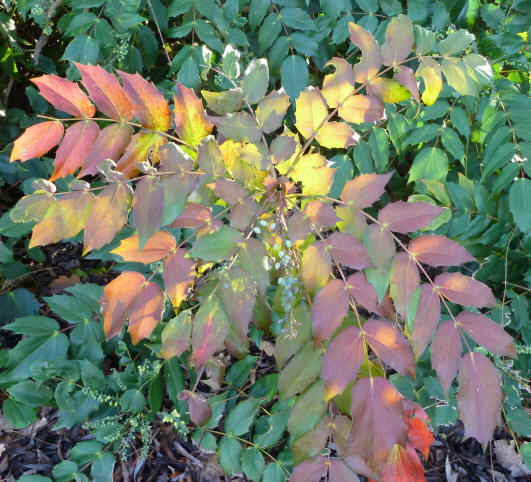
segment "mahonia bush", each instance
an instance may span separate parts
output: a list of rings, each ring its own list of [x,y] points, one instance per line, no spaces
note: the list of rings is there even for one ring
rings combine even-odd
[[[192,90],[178,84],[172,108],[154,86],[137,74],[118,72],[123,83],[100,67],[76,64],[82,76],[81,85],[50,74],[32,80],[44,98],[71,118],[51,118],[28,128],[15,143],[10,161],[38,158],[57,145],[53,176],[36,184],[37,191],[19,201],[11,216],[16,221],[36,221],[29,247],[57,242],[84,232],[85,254],[109,244],[131,216],[137,232],[112,251],[127,261],[160,265],[148,279],[141,273],[125,270],[105,287],[101,303],[107,339],[122,335],[125,324],[134,344],[149,337],[161,321],[168,296],[177,315],[163,327],[160,356],[169,360],[191,348],[193,364],[200,373],[216,352],[225,349],[239,359],[248,352],[250,323],[276,337],[274,355],[279,372],[279,400],[294,399],[287,424],[295,465],[292,481],[319,481],[326,472],[330,481],[351,480],[358,474],[383,480],[425,480],[419,453],[426,459],[433,437],[427,426],[428,418],[421,406],[403,397],[387,379],[388,369],[415,377],[416,362],[429,346],[432,364],[446,393],[459,372],[458,409],[467,435],[486,445],[499,419],[502,397],[499,374],[487,356],[471,348],[467,337],[500,356],[517,357],[510,335],[478,310],[495,305],[495,297],[486,285],[457,271],[441,269],[475,261],[466,249],[443,235],[414,235],[448,210],[428,203],[396,201],[375,209],[393,173],[361,175],[345,183],[338,199],[330,196],[335,172],[325,156],[329,149],[343,149],[358,142],[355,124],[385,121],[385,105],[411,99],[433,105],[443,86],[443,77],[461,95],[476,95],[490,82],[491,70],[485,59],[474,53],[458,57],[462,47],[455,39],[440,46],[438,56],[424,56],[433,47],[414,40],[412,22],[402,14],[388,24],[385,43],[380,47],[370,32],[350,22],[350,39],[363,55],[354,67],[341,57],[329,60],[334,72],[325,76],[322,88],[309,87],[293,100],[282,90],[267,92],[270,85],[267,60],[253,59],[239,83],[225,92],[202,91],[210,116]],[[201,426],[211,417],[208,402],[193,390],[181,392],[180,398],[189,402],[191,420]],[[77,173],[69,192],[57,192],[53,180]],[[105,184],[92,187],[81,178],[101,174]],[[187,236],[179,242],[165,227],[184,228]],[[416,180],[423,177],[424,165],[413,165]],[[185,310],[182,303],[193,297],[197,304]],[[324,447],[333,443],[335,451],[322,456]],[[106,117],[94,118],[96,108]],[[290,107],[295,117],[285,120]],[[227,440],[241,432],[224,435]]]

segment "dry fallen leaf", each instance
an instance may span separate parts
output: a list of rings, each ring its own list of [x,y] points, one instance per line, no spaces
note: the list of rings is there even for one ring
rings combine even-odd
[[[527,468],[522,459],[522,455],[515,450],[515,441],[511,440],[508,442],[504,439],[500,440],[494,441],[494,453],[495,453],[499,463],[506,469],[510,471],[512,476],[515,477],[530,475],[531,471]]]

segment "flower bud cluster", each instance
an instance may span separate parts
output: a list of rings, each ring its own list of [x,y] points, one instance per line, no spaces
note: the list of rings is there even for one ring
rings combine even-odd
[[[172,412],[161,412],[162,418],[162,423],[171,423],[174,427],[178,435],[184,437],[187,435],[188,431],[186,423],[182,420],[181,416],[175,408]]]
[[[105,403],[111,406],[119,406],[119,398],[115,396],[101,392],[100,392],[89,387],[83,387],[81,391],[87,396],[101,403]]]

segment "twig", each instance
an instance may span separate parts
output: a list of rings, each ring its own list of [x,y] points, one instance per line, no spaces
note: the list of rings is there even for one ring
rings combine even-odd
[[[34,65],[38,64],[41,51],[47,43],[49,37],[46,33],[42,33],[37,41],[34,51]],[[63,0],[55,0],[50,7],[46,16],[45,23],[48,24],[50,23],[57,9],[61,4]]]
[[[182,455],[192,461],[195,465],[199,466],[203,471],[204,467],[201,461],[192,455],[180,444],[176,441],[174,441],[173,444],[176,450]]]
[[[162,47],[167,58],[168,63],[171,68],[172,63],[171,59],[166,49],[164,44],[164,40],[162,34],[156,15],[150,0],[146,0],[150,8],[152,13],[153,19],[157,28],[158,32],[160,38],[162,43]]]

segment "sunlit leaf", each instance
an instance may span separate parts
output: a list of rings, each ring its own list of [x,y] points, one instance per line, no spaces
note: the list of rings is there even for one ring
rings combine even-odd
[[[67,193],[63,195],[55,202],[51,204],[42,220],[33,228],[32,236],[28,248],[57,242],[77,235],[83,228],[88,216],[94,200],[93,194],[86,190]]]
[[[256,109],[256,115],[258,122],[264,133],[269,134],[280,128],[282,124],[287,111],[291,104],[288,96],[280,91],[273,91],[263,99],[259,103]]]
[[[413,31],[413,24],[409,18],[405,15],[399,15],[391,20],[387,26],[385,37],[386,39],[380,50],[382,59],[384,65],[395,67],[409,56],[411,52],[414,40]]]
[[[413,240],[409,243],[408,249],[417,260],[435,267],[440,266],[455,266],[475,260],[468,251],[456,242],[449,239],[444,236],[430,235],[421,236]]]
[[[247,102],[252,105],[261,101],[265,96],[269,82],[269,72],[267,60],[262,58],[263,59],[254,59],[249,63],[241,80],[241,86],[246,98]]]
[[[491,306],[496,306],[496,301],[490,289],[484,284],[470,277],[461,274],[456,272],[454,273],[443,273],[437,276],[434,281],[438,288],[439,292],[452,302],[460,304],[464,306],[472,306],[480,308]]]
[[[341,122],[326,122],[317,132],[316,139],[321,146],[331,149],[336,148],[343,149],[356,144],[360,137],[348,124]]]
[[[10,162],[17,160],[25,161],[33,158],[37,158],[42,156],[59,143],[63,135],[64,130],[62,122],[53,121],[49,121],[36,124],[27,128],[21,136],[15,141],[10,157]]]
[[[516,351],[513,342],[513,338],[499,325],[485,316],[478,313],[463,311],[457,315],[456,321],[461,324],[462,329],[475,341],[489,350],[501,356],[507,356],[513,358],[517,358]]]
[[[321,241],[316,241],[306,248],[303,254],[301,264],[301,278],[307,291],[311,294],[314,294],[322,288],[327,282],[332,269],[332,261],[329,253],[326,249],[325,244]]]
[[[475,81],[472,70],[466,63],[459,59],[449,57],[451,58],[444,58],[441,65],[442,71],[449,85],[455,89],[459,94],[464,95],[478,96],[481,88]]]
[[[59,77],[55,75],[45,75],[37,78],[30,79],[39,89],[40,95],[50,102],[56,109],[70,114],[75,117],[92,117],[95,113],[95,108],[86,95],[80,88],[78,84],[67,79]]]
[[[76,122],[67,129],[61,144],[57,150],[54,162],[54,171],[50,179],[50,181],[65,177],[70,174],[74,174],[77,169],[81,167],[91,148],[98,136],[100,132],[98,125],[93,121],[88,120],[86,121]]]
[[[117,161],[131,141],[133,130],[129,125],[120,123],[115,123],[109,125],[100,131],[89,152],[83,162],[83,168],[77,177],[83,177],[87,175],[93,175],[98,173],[98,165],[106,159],[110,159]]]
[[[241,112],[229,113],[221,117],[208,117],[216,126],[219,132],[225,137],[238,142],[257,142],[261,140],[261,130],[255,119],[248,113],[244,111],[239,111]]]
[[[413,232],[426,227],[429,224],[445,209],[428,203],[420,202],[408,202],[398,201],[393,203],[387,204],[384,208],[379,211],[378,220],[382,223],[389,229],[395,232],[404,233]]]
[[[345,233],[334,232],[327,238],[326,242],[333,259],[343,265],[355,269],[360,270],[369,267],[373,267],[368,251],[360,241],[349,234]]]
[[[314,87],[310,87],[306,90],[301,92],[296,102],[296,126],[300,133],[307,139],[313,136],[323,124],[328,114],[328,109],[324,99],[320,91]]]
[[[327,284],[320,289],[315,296],[314,301],[311,307],[311,313],[313,324],[313,332],[316,345],[317,344],[331,337],[335,331],[340,325],[347,314],[349,303],[349,297],[344,280],[334,279],[327,282]]]
[[[379,98],[373,95],[352,95],[345,100],[339,107],[338,115],[347,122],[358,124],[365,122],[375,122],[384,118],[384,104]]]
[[[327,195],[330,191],[333,182],[334,174],[337,168],[330,168],[326,159],[320,154],[315,153],[302,156],[295,165],[289,174],[295,181],[302,182],[303,187],[302,192],[306,195]]]
[[[124,91],[131,103],[133,112],[136,118],[144,127],[157,131],[166,132],[171,126],[171,114],[168,104],[162,95],[152,83],[147,81],[138,74],[130,74],[122,71],[118,71],[124,84]]]
[[[355,384],[352,390],[352,403],[351,407],[352,427],[347,446],[346,453],[360,456],[372,468],[379,468],[386,460],[395,443],[404,444],[406,439],[406,425],[402,418],[402,407],[401,402],[403,398],[392,384],[386,379],[379,377],[360,378]]]
[[[27,196],[22,197],[12,209],[9,213],[11,220],[16,223],[21,222],[39,221],[43,218],[51,204],[55,202],[54,198],[50,193],[38,192]]]
[[[176,242],[174,237],[166,231],[157,231],[146,243],[141,251],[139,248],[139,237],[137,233],[132,236],[121,241],[120,245],[111,252],[120,256],[126,261],[139,262],[146,264],[152,263],[168,256],[172,250],[176,249]]]
[[[133,114],[131,104],[118,81],[113,75],[106,71],[101,66],[84,65],[74,62],[81,73],[82,77],[82,83],[88,92],[91,99],[96,105],[100,111],[110,118],[118,120],[132,120]]]
[[[358,303],[370,312],[378,314],[381,314],[378,303],[378,297],[373,285],[367,282],[366,274],[361,271],[350,276],[347,280],[347,284],[349,288],[349,293],[354,299]]]
[[[437,372],[438,377],[445,394],[448,394],[448,390],[457,373],[462,350],[461,335],[458,327],[453,321],[444,321],[438,327],[435,337],[431,346],[431,360],[433,369]]]
[[[137,344],[141,340],[150,336],[157,324],[161,321],[164,308],[164,294],[159,285],[153,282],[147,282],[142,288],[132,303],[130,309],[128,331],[131,337],[133,344]]]
[[[436,327],[440,319],[441,313],[440,299],[437,291],[433,288],[431,284],[426,283],[421,285],[418,306],[413,326],[413,330],[409,338],[411,344],[416,357],[419,358],[422,354],[431,340],[433,336]]]
[[[223,343],[229,329],[230,320],[219,297],[213,294],[203,301],[193,321],[192,336],[193,359],[197,367],[202,365],[217,351],[223,348]]]
[[[84,248],[83,255],[92,250],[100,248],[113,240],[115,235],[126,223],[133,198],[133,192],[130,186],[124,183],[112,183],[101,191],[96,197],[92,208],[85,224],[84,241]]]
[[[144,175],[138,182],[134,191],[133,210],[134,222],[138,232],[139,248],[143,249],[146,243],[155,233],[159,228],[162,221],[164,193],[158,177],[151,175]]]
[[[395,306],[396,310],[402,317],[406,318],[409,306],[413,296],[419,286],[420,278],[416,263],[414,259],[404,252],[398,252],[395,256],[391,272],[390,285],[390,294]]]
[[[354,67],[354,72],[357,82],[362,83],[370,81],[378,72],[381,66],[382,62],[378,43],[374,38],[372,34],[358,25],[352,22],[349,22],[349,28],[350,38],[353,44],[357,46],[361,50],[362,54],[361,60]]]
[[[414,71],[410,67],[404,66],[400,66],[397,70],[396,76],[395,77],[397,81],[409,91],[416,102],[420,102],[420,95],[418,85],[416,80]]]
[[[179,308],[181,304],[186,298],[193,285],[195,278],[195,264],[191,258],[185,257],[187,253],[185,249],[177,247],[176,251],[165,260],[163,275],[162,275],[166,291],[172,302],[175,309]]]
[[[381,472],[381,478],[382,482],[425,482],[424,468],[418,456],[413,447],[408,446],[405,448],[397,443],[393,448]]]
[[[213,124],[208,120],[201,101],[195,94],[192,89],[187,88],[179,82],[176,82],[176,94],[174,97],[174,111],[175,129],[180,138],[195,148],[203,138],[210,134],[213,128]]]
[[[358,328],[349,326],[342,330],[340,334],[329,343],[323,357],[321,376],[325,383],[326,391],[325,398],[327,401],[335,396],[344,392],[350,382],[356,379],[357,375],[365,357],[365,352],[363,338]]]
[[[178,313],[177,317],[173,318],[165,325],[161,335],[162,346],[159,355],[161,358],[169,359],[175,356],[179,356],[187,350],[190,346],[191,326],[191,313],[189,310],[185,310]]]
[[[224,227],[215,232],[207,234],[196,241],[189,252],[191,257],[196,259],[200,258],[204,261],[219,262],[229,258],[237,248],[238,243],[242,237],[242,233],[236,229],[228,227]]]
[[[125,177],[129,178],[139,173],[137,164],[146,161],[150,155],[153,163],[158,160],[158,148],[168,142],[165,137],[153,132],[140,132],[133,135],[130,142],[122,155],[117,162],[116,170],[122,172]]]
[[[365,208],[369,207],[380,198],[385,191],[385,187],[393,174],[392,172],[380,175],[374,174],[363,174],[346,183],[340,196],[341,200],[354,207],[359,208]]]
[[[437,99],[442,88],[441,66],[436,61],[430,57],[421,57],[420,64],[417,70],[417,75],[423,78],[425,87],[422,96],[422,101],[427,105],[433,105]]]
[[[341,107],[343,102],[354,92],[355,78],[352,66],[344,59],[336,57],[334,57],[326,63],[326,67],[333,66],[336,70],[331,74],[329,74],[324,77],[322,89],[322,94],[330,108]]]
[[[500,378],[496,369],[490,361],[482,354],[475,352],[468,352],[461,361],[459,379],[460,388],[457,396],[459,417],[463,421],[465,428],[465,437],[475,437],[484,447],[492,438],[494,430],[500,419],[500,411],[502,404],[502,392],[500,386]]]
[[[411,94],[409,90],[403,86],[395,79],[383,78],[374,78],[367,87],[367,92],[380,98],[384,103],[396,103],[401,102],[410,98]]]
[[[403,375],[410,374],[414,379],[415,375],[415,365],[413,353],[410,345],[406,338],[388,322],[373,319],[369,319],[363,326],[368,343],[377,355],[380,358],[387,364]]]
[[[200,143],[198,147],[198,163],[200,168],[205,172],[213,176],[220,176],[224,174],[225,170],[225,163],[221,151],[217,142],[213,136],[206,136]]]

